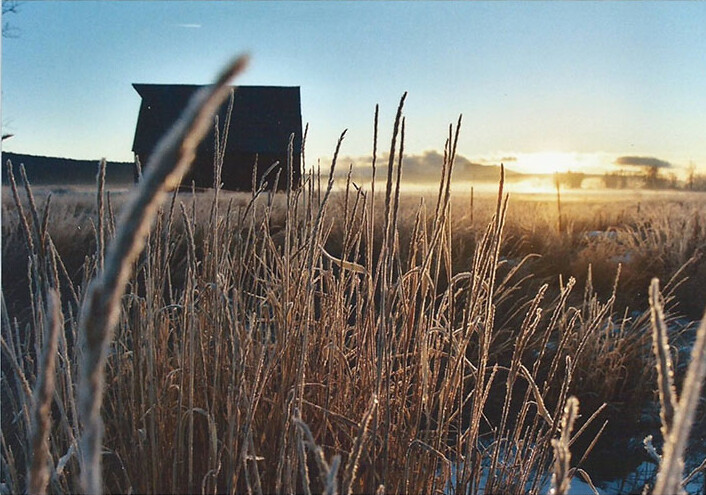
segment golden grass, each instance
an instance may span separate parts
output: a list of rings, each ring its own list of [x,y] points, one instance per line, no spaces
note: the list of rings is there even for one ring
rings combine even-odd
[[[553,472],[555,493],[565,493],[573,476],[591,479],[582,466],[601,433],[606,401],[624,393],[625,380],[651,380],[650,372],[614,378],[649,354],[649,311],[632,320],[614,309],[620,289],[614,273],[605,300],[596,294],[589,274],[583,295],[574,293],[575,278],[529,285],[527,271],[538,267],[531,256],[509,266],[507,240],[522,245],[541,235],[543,242],[569,251],[585,232],[571,221],[571,204],[562,204],[563,229],[543,228],[540,221],[522,220],[507,234],[509,203],[500,177],[498,196],[484,208],[475,197],[471,225],[454,213],[450,183],[461,120],[449,129],[437,196],[410,207],[401,191],[404,143],[403,96],[396,115],[384,193],[354,188],[349,175],[344,191],[331,192],[341,135],[325,186],[319,173],[307,178],[301,188],[276,195],[278,177],[247,197],[213,192],[188,195],[173,193],[168,207],[158,207],[159,192],[174,186],[197,138],[182,139],[188,125],[171,134],[163,150],[164,168],[150,163],[133,200],[121,206],[117,223],[99,172],[91,255],[71,266],[81,266],[82,281],[66,265],[54,239],[49,198],[41,215],[25,177],[28,214],[10,173],[15,210],[7,235],[21,235],[28,261],[27,312],[11,321],[4,307],[2,324],[3,378],[2,484],[11,492],[40,491],[45,482],[49,492],[250,493],[358,493],[362,492],[541,493]],[[665,415],[668,431],[657,494],[682,482],[684,448],[703,378],[703,323],[680,399]],[[47,391],[47,375],[55,375],[48,446],[49,474],[36,475],[33,466],[44,466],[42,442],[30,449],[32,416],[47,417],[32,395],[32,387]],[[61,292],[65,318],[57,339],[56,374],[46,360],[38,361],[51,291]],[[651,300],[657,329],[667,328],[655,285]],[[215,98],[181,122],[209,121]],[[656,249],[672,250],[671,240],[644,230]],[[669,370],[668,355],[657,354],[660,369]],[[378,112],[376,108],[373,147],[377,149]],[[175,177],[167,169],[180,163]],[[665,349],[662,336],[654,349]],[[686,246],[678,256],[691,257]]]

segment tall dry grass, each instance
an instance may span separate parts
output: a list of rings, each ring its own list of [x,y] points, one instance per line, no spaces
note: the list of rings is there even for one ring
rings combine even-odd
[[[498,194],[485,224],[465,257],[458,256],[450,184],[461,121],[449,127],[438,193],[412,210],[401,207],[405,123],[403,96],[395,117],[384,191],[358,189],[348,177],[344,191],[331,192],[342,134],[327,176],[309,176],[301,188],[275,195],[280,176],[269,174],[248,199],[224,196],[216,186],[211,193],[173,194],[167,206],[158,207],[157,193],[179,180],[150,163],[133,200],[122,206],[119,221],[99,176],[92,256],[84,258],[81,282],[67,270],[49,232],[50,199],[40,211],[25,177],[25,202],[9,172],[28,268],[28,317],[11,319],[4,309],[2,327],[3,375],[2,484],[9,492],[40,491],[45,480],[49,492],[252,493],[356,493],[365,492],[542,493],[553,475],[555,493],[565,493],[573,475],[591,479],[582,468],[601,431],[605,408],[581,392],[590,377],[624,367],[620,354],[643,341],[631,335],[647,328],[645,316],[633,323],[614,312],[617,282],[610,297],[602,302],[589,283],[574,305],[575,279],[538,287],[535,293],[510,305],[524,286],[526,260],[510,268],[503,252],[508,203],[501,175]],[[693,421],[693,398],[676,405],[662,463],[682,460],[684,439]],[[65,326],[57,336],[56,371],[40,356],[46,341],[41,330],[57,319],[45,310],[52,291],[61,292]],[[163,148],[164,167],[184,162],[196,140],[187,137],[185,145]],[[45,418],[47,409],[33,398],[32,387],[51,395],[50,431],[32,428],[32,417]],[[683,395],[693,397],[703,375],[695,365]],[[208,121],[209,106],[190,109]],[[379,114],[376,108],[373,152],[375,157]],[[184,127],[169,136],[167,143],[176,144]],[[216,158],[216,179],[223,162]]]

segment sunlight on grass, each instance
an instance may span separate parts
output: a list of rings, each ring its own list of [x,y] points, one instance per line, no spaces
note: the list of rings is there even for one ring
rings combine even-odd
[[[646,482],[661,495],[702,474],[704,417],[698,402],[706,337],[701,286],[705,281],[706,216],[701,195],[670,202],[656,194],[637,201],[558,201],[551,197],[509,199],[510,185],[501,171],[494,193],[474,194],[451,180],[461,121],[449,128],[439,182],[433,192],[401,189],[405,125],[403,96],[396,115],[389,159],[376,170],[382,180],[363,187],[348,179],[334,187],[340,139],[327,173],[307,176],[301,188],[276,194],[276,183],[249,193],[171,192],[163,206],[157,194],[179,181],[170,166],[184,164],[198,140],[186,131],[210,125],[210,112],[195,104],[162,149],[163,167],[152,167],[131,196],[108,194],[102,169],[93,195],[65,194],[58,198],[23,181],[22,195],[9,164],[10,193],[3,202],[2,367],[2,491],[144,493],[545,493],[569,493],[573,478],[586,484],[628,478],[648,457],[641,442],[649,433],[662,440],[650,451],[662,474],[623,488],[640,492]],[[677,341],[686,343],[675,360],[670,356]],[[669,391],[684,378],[678,401]],[[213,107],[222,90],[205,100]]]

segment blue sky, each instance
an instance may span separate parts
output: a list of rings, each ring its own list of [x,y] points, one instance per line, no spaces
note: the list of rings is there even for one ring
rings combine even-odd
[[[322,1],[294,2],[85,1],[61,2],[27,1],[2,21],[12,24],[15,36],[2,38],[2,130],[16,135],[2,145],[8,151],[91,159],[132,160],[131,146],[140,100],[131,83],[208,83],[231,56],[247,51],[253,59],[240,84],[301,86],[303,119],[310,124],[306,161],[331,155],[341,130],[349,130],[341,153],[354,158],[371,154],[374,106],[381,104],[381,140],[388,140],[400,95],[408,90],[406,152],[416,154],[443,147],[449,124],[464,114],[459,153],[475,161],[493,163],[503,157],[517,157],[510,165],[528,172],[570,168],[592,170],[610,169],[617,155],[655,156],[682,170],[691,161],[706,173],[706,91],[706,2],[344,2]]]

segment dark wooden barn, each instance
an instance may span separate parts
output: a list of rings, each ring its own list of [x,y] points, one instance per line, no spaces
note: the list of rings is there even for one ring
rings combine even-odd
[[[302,130],[300,94],[300,87],[250,86],[238,86],[235,90],[234,102],[221,175],[222,187],[229,190],[251,190],[253,167],[257,160],[258,185],[264,173],[276,162],[280,162],[265,179],[272,188],[278,169],[280,170],[279,189],[285,189],[289,175],[286,170],[290,135],[294,134],[292,161],[293,188],[297,188],[301,180],[301,156]],[[178,118],[192,96],[201,86],[193,85],[132,84],[142,98],[132,150],[138,156],[143,167],[147,166],[150,155],[158,141]],[[213,188],[215,133],[212,129],[199,147],[189,173],[182,181],[182,187],[190,187],[193,181],[198,188]],[[222,131],[227,114],[228,101],[219,110],[219,127]]]

